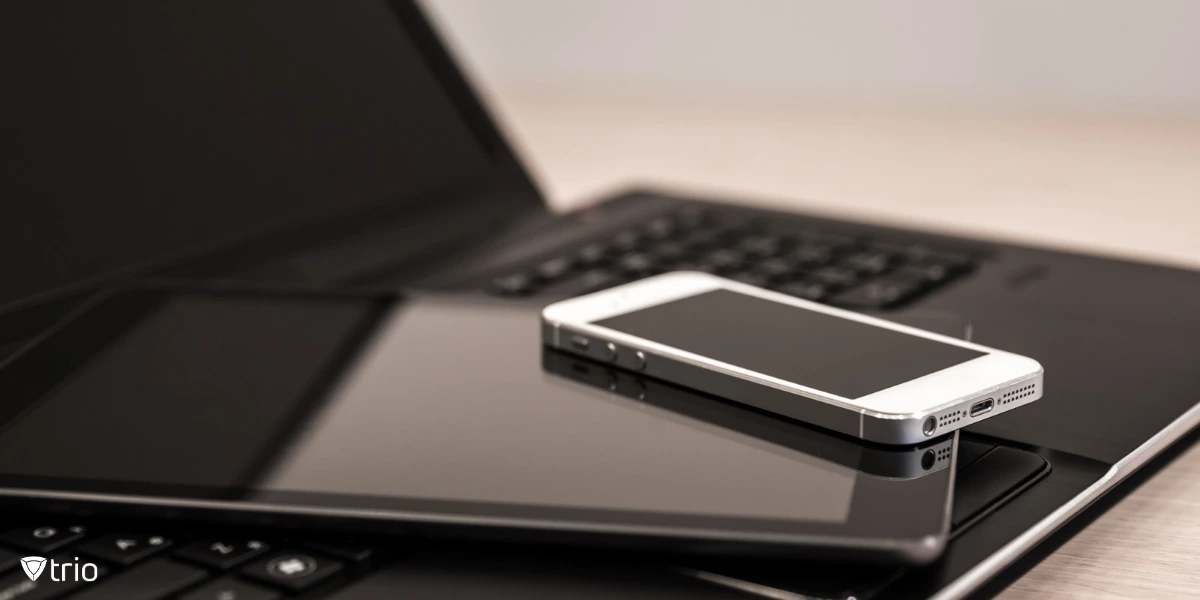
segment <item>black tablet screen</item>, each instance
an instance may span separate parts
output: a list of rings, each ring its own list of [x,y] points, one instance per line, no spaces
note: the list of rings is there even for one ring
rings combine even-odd
[[[894,473],[866,474],[859,468],[865,447],[831,434],[752,413],[742,407],[659,383],[619,381],[606,367],[556,363],[542,351],[537,308],[500,301],[430,298],[378,305],[323,299],[199,295],[164,298],[133,312],[120,297],[98,307],[43,344],[41,363],[27,355],[0,371],[0,389],[21,389],[26,396],[7,395],[12,412],[0,416],[0,488],[50,489],[234,500],[357,510],[400,510],[427,513],[749,529],[765,532],[902,536],[938,534],[945,523],[946,497],[953,476],[947,462],[920,462],[922,450],[899,448],[897,461],[916,461]],[[65,364],[64,373],[47,375],[44,367]]]

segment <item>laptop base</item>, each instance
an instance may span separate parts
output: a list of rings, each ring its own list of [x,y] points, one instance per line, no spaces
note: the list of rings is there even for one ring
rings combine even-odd
[[[1200,386],[1189,365],[1194,339],[1200,339],[1200,326],[1188,312],[1200,303],[1200,287],[1194,272],[1004,244],[997,244],[679,198],[637,191],[562,218],[532,219],[524,236],[484,252],[442,260],[452,265],[434,272],[373,266],[368,278],[355,262],[354,237],[344,239],[323,265],[337,274],[340,260],[352,278],[330,277],[310,282],[271,270],[273,264],[286,264],[287,243],[260,253],[248,250],[235,261],[248,272],[272,273],[264,282],[180,269],[160,272],[148,279],[193,285],[387,289],[419,283],[431,287],[466,290],[490,289],[497,278],[545,263],[547,259],[648,223],[660,215],[698,208],[799,230],[852,230],[877,239],[904,240],[966,250],[978,257],[978,264],[945,286],[884,313],[890,319],[928,311],[961,315],[973,324],[974,340],[1036,357],[1047,366],[1047,395],[1040,403],[968,429],[969,438],[1045,459],[1050,471],[1013,488],[1017,491],[969,525],[951,543],[943,559],[926,568],[905,572],[890,570],[868,574],[858,566],[842,566],[843,581],[829,565],[815,570],[787,564],[760,565],[717,560],[684,564],[662,556],[652,561],[675,576],[705,583],[699,589],[682,583],[680,590],[712,589],[714,599],[731,593],[751,597],[958,597],[996,591],[1035,560],[1041,543],[1059,543],[1073,528],[1048,536],[1192,429],[1194,390]],[[666,598],[672,593],[656,574],[646,584]],[[641,584],[625,578],[622,584],[632,597]],[[543,577],[537,566],[520,576]],[[1133,489],[1141,478],[1134,478],[1121,488]],[[313,256],[312,244],[304,243],[306,256]],[[464,576],[457,580],[469,588],[472,581]],[[1106,502],[1087,515],[1100,514]]]

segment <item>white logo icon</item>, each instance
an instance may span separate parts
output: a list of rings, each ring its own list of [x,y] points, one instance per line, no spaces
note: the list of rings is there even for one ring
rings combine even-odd
[[[93,563],[63,562],[47,559],[43,557],[31,556],[21,558],[21,566],[25,573],[32,582],[36,582],[45,570],[49,571],[49,579],[54,582],[75,581],[84,581],[91,582],[96,580],[99,575],[99,567]],[[9,597],[0,593],[0,599],[5,599]]]
[[[43,557],[32,556],[21,558],[21,565],[25,573],[31,581],[36,581],[45,569],[47,559]]]

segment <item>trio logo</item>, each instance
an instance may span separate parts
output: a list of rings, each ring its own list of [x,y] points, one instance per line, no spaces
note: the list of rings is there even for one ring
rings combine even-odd
[[[22,568],[31,581],[36,581],[43,571],[46,565],[47,560],[42,557],[25,557],[21,559]]]
[[[94,582],[99,576],[98,568],[94,563],[60,562],[36,556],[21,557],[21,567],[31,582],[36,582],[49,565],[49,579],[56,582],[69,581],[79,581]]]

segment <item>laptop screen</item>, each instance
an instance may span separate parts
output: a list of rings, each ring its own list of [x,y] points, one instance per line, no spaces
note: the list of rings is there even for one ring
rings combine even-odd
[[[6,211],[0,223],[0,306],[153,260],[189,253],[376,204],[419,201],[449,186],[467,186],[486,177],[499,161],[470,122],[412,34],[426,35],[423,22],[410,22],[411,5],[380,0],[240,0],[236,2],[133,0],[114,2],[48,0],[0,4],[0,57],[5,87],[0,96],[0,194]]]

